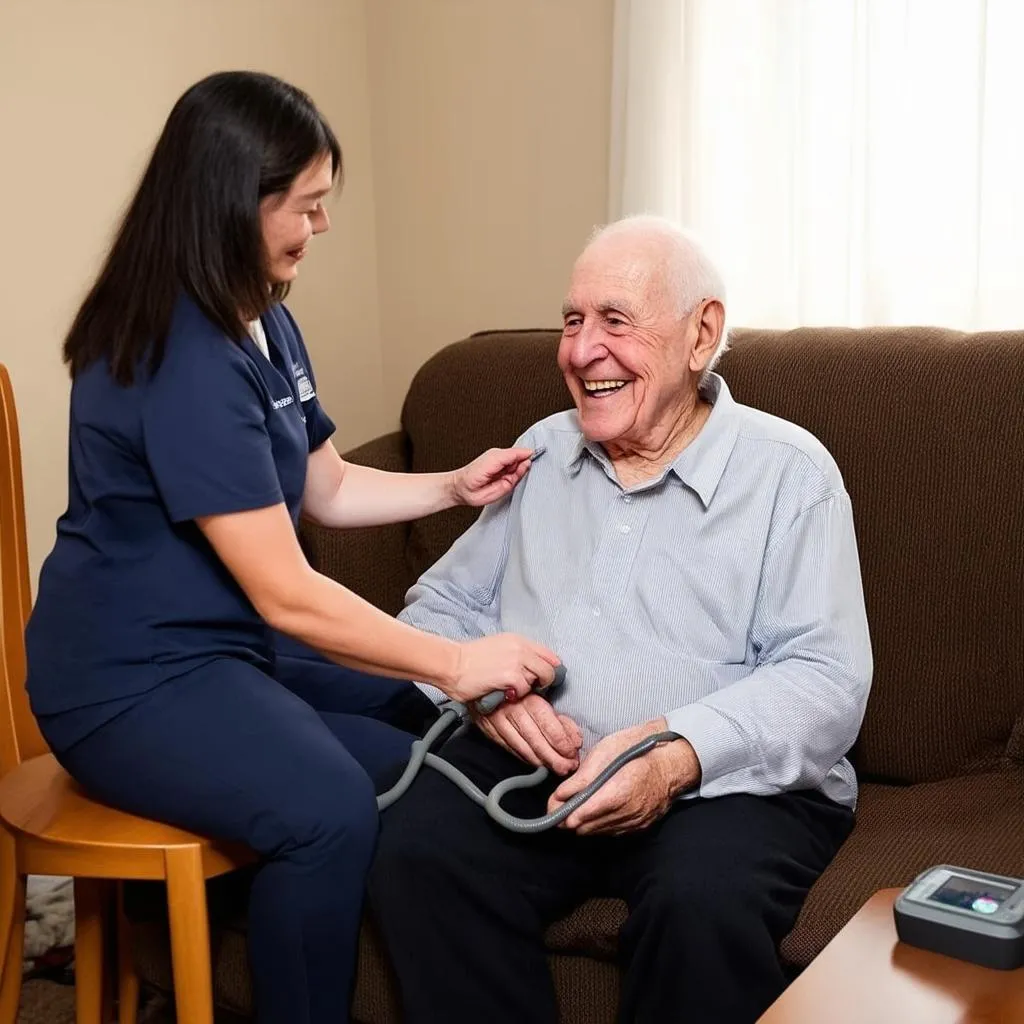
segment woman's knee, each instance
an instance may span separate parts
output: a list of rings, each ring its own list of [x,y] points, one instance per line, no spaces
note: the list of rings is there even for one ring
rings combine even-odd
[[[324,853],[344,851],[347,858],[370,860],[377,840],[379,820],[373,783],[367,775],[361,770],[325,774],[311,781],[304,790],[287,795],[285,803],[268,816],[271,831],[276,833],[263,851],[273,856],[289,856],[317,851]]]

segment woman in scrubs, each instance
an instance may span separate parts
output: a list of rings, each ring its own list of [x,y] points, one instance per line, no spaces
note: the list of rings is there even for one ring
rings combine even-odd
[[[344,463],[329,440],[335,427],[320,406],[307,349],[283,300],[313,237],[329,228],[323,203],[340,174],[340,146],[308,96],[270,75],[234,71],[213,75],[190,88],[174,106],[104,264],[69,331],[63,350],[72,375],[68,509],[58,522],[56,545],[45,563],[27,633],[29,697],[44,734],[61,763],[92,795],[117,807],[218,838],[245,842],[263,856],[251,890],[248,934],[257,1014],[262,1024],[336,1024],[347,1020],[364,881],[378,832],[373,776],[407,758],[411,736],[380,719],[415,704],[419,691],[395,678],[428,681],[462,702],[499,687],[525,691],[551,681],[557,656],[525,638],[504,634],[462,643],[422,633],[388,616],[309,566],[296,539],[299,514],[328,527],[364,526],[412,519],[461,503],[479,506],[507,495],[529,468],[529,449],[493,450],[452,474],[404,475]],[[378,697],[366,674],[382,677]]]

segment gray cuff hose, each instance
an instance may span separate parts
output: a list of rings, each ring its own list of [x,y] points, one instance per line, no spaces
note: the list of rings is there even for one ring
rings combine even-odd
[[[513,832],[531,834],[543,831],[556,826],[596,793],[604,783],[631,761],[646,754],[659,744],[681,738],[673,731],[664,731],[650,736],[621,753],[601,771],[593,781],[554,812],[533,818],[519,818],[502,809],[499,803],[509,791],[536,786],[548,778],[548,769],[542,766],[525,775],[513,776],[498,783],[486,794],[462,772],[429,750],[438,738],[457,721],[462,721],[460,732],[468,725],[468,709],[462,704],[452,701],[444,705],[441,715],[424,736],[413,743],[409,761],[399,780],[392,787],[377,798],[378,810],[384,811],[397,801],[408,789],[424,764],[444,775],[484,810],[495,822]],[[475,703],[480,713],[489,713],[505,700],[504,691],[495,691]],[[562,683],[565,675],[564,667],[559,666],[553,686]]]

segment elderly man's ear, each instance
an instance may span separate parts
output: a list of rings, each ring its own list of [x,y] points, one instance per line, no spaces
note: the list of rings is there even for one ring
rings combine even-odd
[[[724,327],[724,306],[718,299],[710,299],[704,303],[698,314],[697,323],[698,336],[690,355],[689,368],[694,373],[703,373],[716,350]]]

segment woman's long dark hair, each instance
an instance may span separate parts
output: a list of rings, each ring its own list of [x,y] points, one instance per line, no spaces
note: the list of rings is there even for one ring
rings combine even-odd
[[[244,333],[243,311],[254,318],[287,293],[286,284],[269,289],[258,202],[265,196],[285,192],[299,174],[320,156],[331,158],[333,175],[341,174],[341,148],[327,123],[306,93],[270,75],[252,72],[223,72],[207,77],[187,90],[174,106],[96,282],[80,308],[64,342],[63,355],[73,377],[96,360],[106,359],[117,382],[131,385],[142,360],[148,358],[148,372],[155,372],[162,360],[175,302],[184,292],[228,337],[239,339]]]

